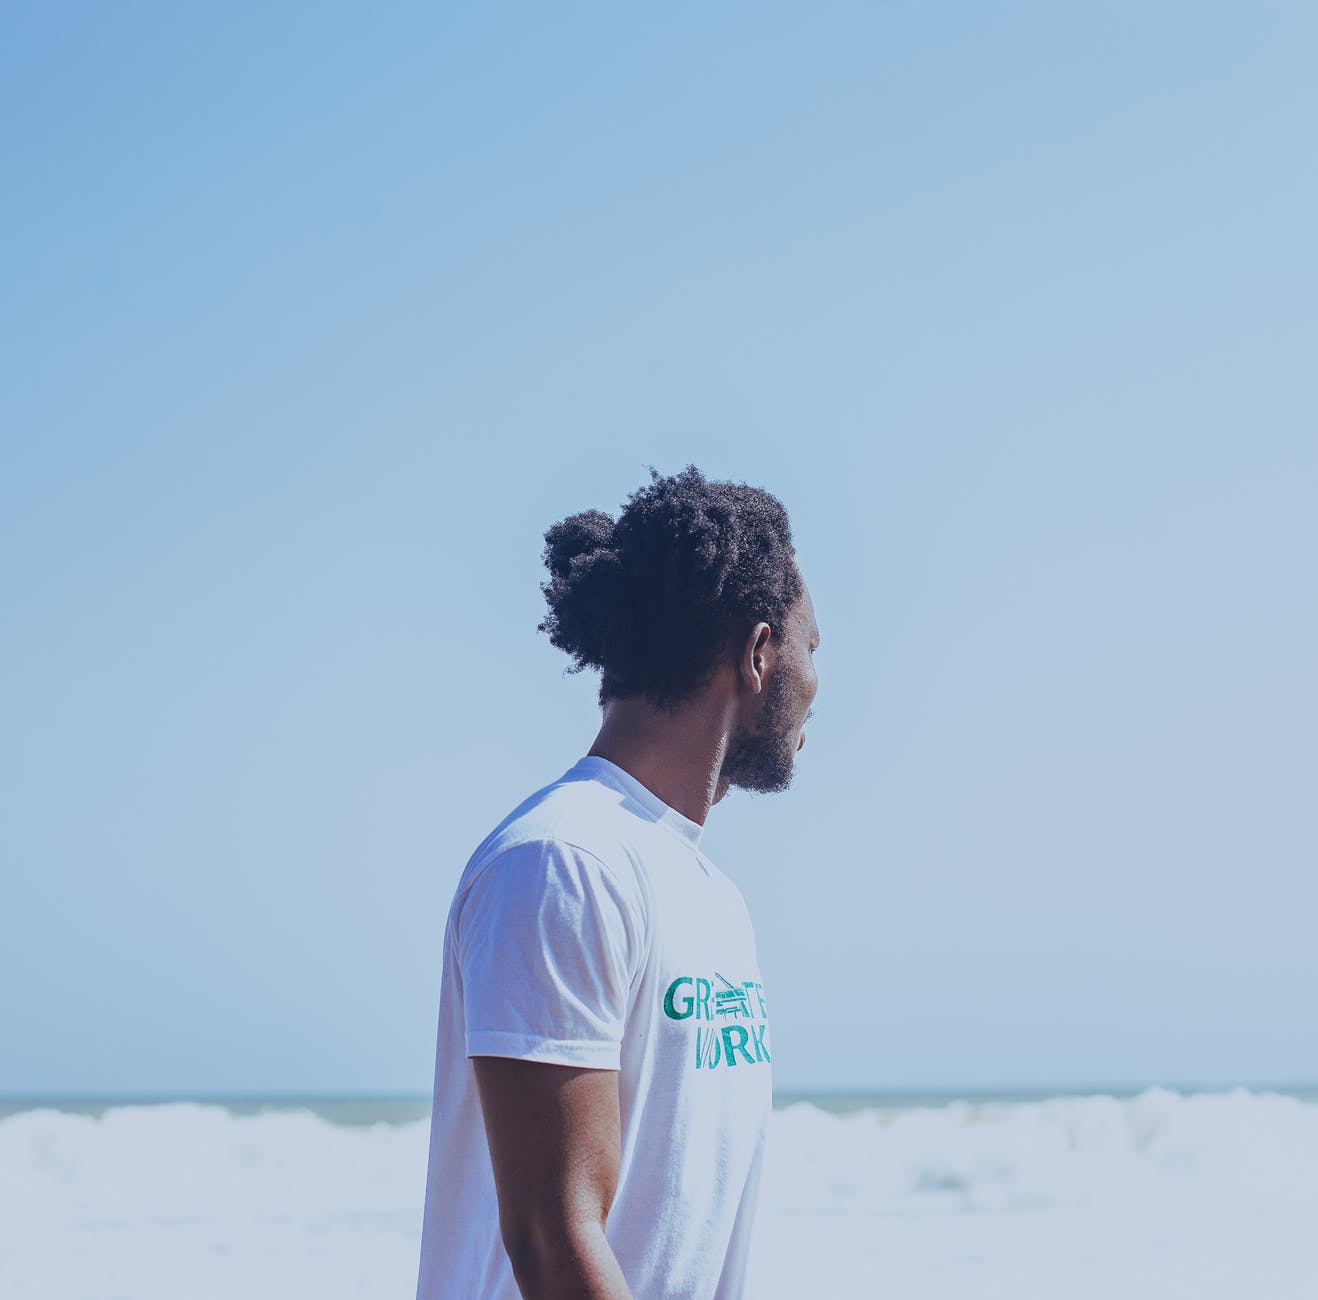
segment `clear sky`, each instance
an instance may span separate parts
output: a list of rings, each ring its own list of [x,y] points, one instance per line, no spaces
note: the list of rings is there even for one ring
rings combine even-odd
[[[658,5],[7,4],[0,34],[2,437],[0,476],[0,1093],[429,1090],[444,914],[466,854],[506,810],[585,752],[597,722],[594,687],[537,634],[542,530],[567,512],[619,506],[653,466],[763,484],[788,505],[822,633],[816,717],[788,794],[732,797],[712,814],[705,845],[743,888],[755,915],[781,1088],[1318,1081],[1318,531],[1315,7],[1304,3],[704,3]]]

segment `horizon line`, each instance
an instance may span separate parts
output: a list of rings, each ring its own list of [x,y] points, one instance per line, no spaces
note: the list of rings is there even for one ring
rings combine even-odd
[[[884,1098],[947,1097],[950,1101],[965,1093],[978,1098],[1134,1094],[1153,1089],[1185,1093],[1229,1092],[1239,1088],[1251,1091],[1318,1092],[1318,1080],[1249,1082],[1166,1082],[1154,1080],[1136,1083],[1122,1082],[1072,1084],[993,1084],[870,1086],[843,1085],[775,1087],[774,1098],[830,1097],[841,1100],[853,1098]],[[103,1103],[232,1102],[430,1102],[431,1091],[300,1091],[291,1089],[230,1091],[169,1089],[154,1091],[116,1091],[0,1092],[0,1105],[33,1102]]]

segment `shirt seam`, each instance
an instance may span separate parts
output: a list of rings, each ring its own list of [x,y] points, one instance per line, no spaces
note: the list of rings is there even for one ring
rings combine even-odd
[[[464,1030],[464,1038],[468,1041],[485,1039],[514,1040],[542,1047],[554,1047],[585,1050],[599,1055],[612,1054],[617,1055],[620,1040],[612,1038],[588,1039],[570,1039],[540,1036],[533,1034],[507,1030],[487,1029]]]
[[[457,934],[455,927],[456,918],[467,898],[486,872],[505,855],[530,844],[556,844],[572,849],[595,862],[605,872],[624,895],[627,891],[626,883],[616,869],[596,853],[572,840],[557,836],[542,835],[518,841],[505,847],[487,859],[472,876],[460,893],[456,895],[450,909],[446,927],[446,940],[451,930],[456,949]],[[647,887],[639,875],[635,875],[637,889],[644,903],[644,912],[638,918],[643,936],[643,941],[635,968],[630,974],[630,981],[633,991],[644,970],[653,946],[652,919],[653,903]]]
[[[700,833],[694,838],[667,821],[667,814],[672,813],[679,817],[684,816],[669,805],[631,774],[612,762],[597,755],[586,755],[609,765],[605,772],[618,771],[627,781],[601,781],[644,812],[646,821],[662,827],[666,832],[680,840],[689,849],[699,856],[699,844],[704,828],[697,823],[691,823],[699,828]],[[660,806],[661,812],[649,806],[626,783],[633,782]],[[598,772],[585,777],[591,780],[599,780]]]

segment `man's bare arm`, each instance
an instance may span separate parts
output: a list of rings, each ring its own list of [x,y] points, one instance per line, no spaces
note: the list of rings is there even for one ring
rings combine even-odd
[[[501,1233],[522,1296],[529,1300],[631,1300],[631,1294],[603,1231],[618,1181],[621,1145],[617,1073],[495,1057],[473,1057],[473,1061],[498,1195]]]

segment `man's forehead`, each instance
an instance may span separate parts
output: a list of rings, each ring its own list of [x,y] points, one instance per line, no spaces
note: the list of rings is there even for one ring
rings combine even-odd
[[[812,599],[808,589],[803,587],[802,596],[798,608],[798,616],[805,625],[811,640],[817,642],[821,639]]]

